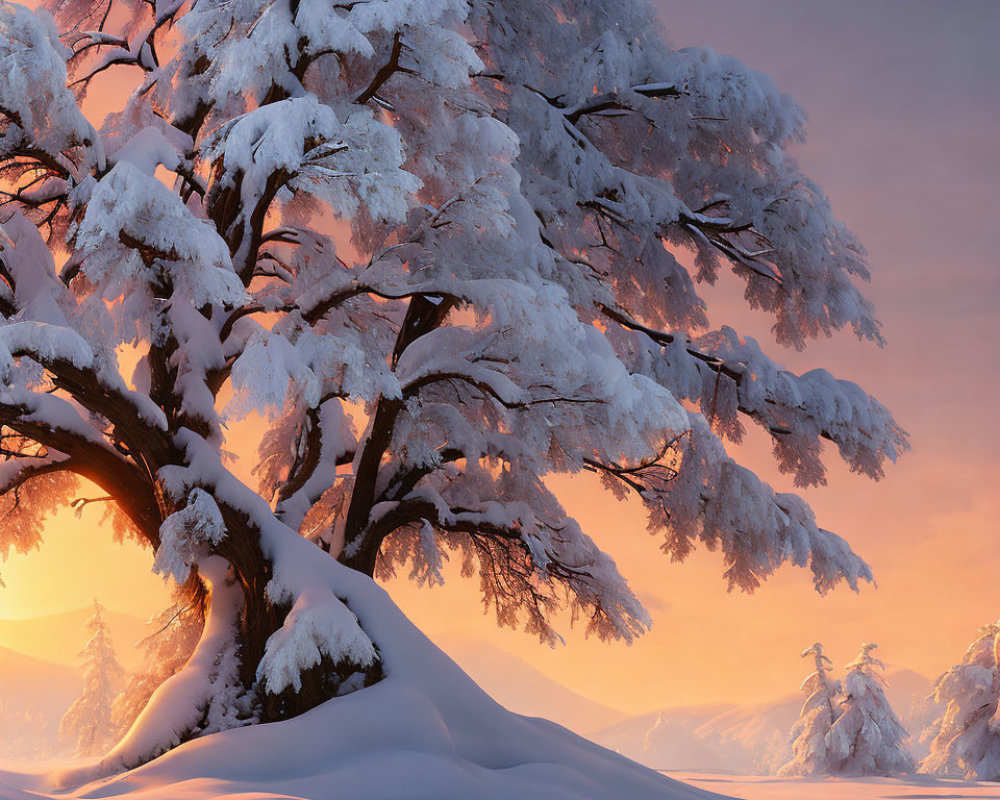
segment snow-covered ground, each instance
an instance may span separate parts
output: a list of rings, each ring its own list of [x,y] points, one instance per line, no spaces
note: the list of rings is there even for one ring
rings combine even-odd
[[[690,794],[546,722],[505,714],[472,685],[437,648],[417,634],[413,652],[429,662],[422,674],[438,676],[403,688],[392,681],[316,710],[303,721],[233,732],[191,744],[145,768],[75,790],[69,796],[203,800],[216,797],[291,798],[463,797],[559,797],[545,787],[563,784],[571,797],[609,797],[605,787],[614,776],[645,785],[653,793],[629,795],[672,799]],[[779,730],[786,734],[802,702],[797,694],[768,704],[668,709],[619,721],[621,714],[572,693],[495,646],[458,639],[439,643],[481,687],[511,710],[556,720],[651,767],[668,767],[670,776],[696,787],[747,800],[841,800],[1000,797],[1000,785],[929,779],[852,781],[808,781],[722,775],[690,770],[749,771]],[[13,654],[35,666],[19,672],[14,661],[0,657],[0,701],[12,693],[40,701],[44,692],[27,678],[30,673],[50,692],[61,686],[56,709],[45,722],[51,730],[79,688],[79,677],[65,668]],[[35,764],[35,774],[25,773],[23,764],[0,766],[0,800],[56,794],[58,785],[50,776],[72,769],[68,764]],[[914,710],[929,690],[929,680],[902,670],[890,674],[890,691],[898,708]],[[470,721],[459,705],[469,703],[481,720],[478,745],[461,729]],[[491,746],[491,739],[535,742],[531,747]],[[18,749],[0,745],[0,754],[21,755]],[[596,768],[596,777],[581,778],[588,764]],[[10,743],[25,731],[7,730]],[[566,766],[567,753],[572,753],[577,766]],[[128,629],[141,623],[128,618]]]
[[[230,730],[188,743],[138,769],[83,785],[66,793],[61,787],[59,768],[39,768],[36,772],[0,771],[0,800],[58,797],[140,800],[340,800],[586,800],[594,797],[603,800],[709,800],[713,795],[668,779],[544,721],[512,715],[494,707],[485,695],[475,699],[473,684],[456,685],[455,705],[392,679],[331,702],[288,722]],[[79,762],[69,775],[80,776]]]
[[[357,750],[332,754],[336,747],[315,742],[303,752],[289,747],[264,756],[252,745],[259,745],[259,729],[244,729],[251,737],[218,734],[210,747],[208,740],[192,748],[186,747],[146,767],[107,781],[96,782],[67,793],[54,789],[49,772],[29,773],[0,771],[0,800],[16,800],[116,798],[123,800],[347,800],[527,800],[613,796],[626,800],[651,796],[674,800],[707,800],[729,798],[747,800],[1000,800],[1000,784],[919,776],[903,778],[820,779],[731,776],[691,772],[670,773],[676,783],[661,783],[662,794],[635,794],[636,782],[626,779],[617,795],[594,794],[607,788],[553,764],[539,763],[514,767],[476,767],[457,759],[382,746],[362,755]],[[315,760],[320,752],[332,756],[326,761]],[[604,772],[607,779],[614,779],[613,770]],[[552,790],[562,780],[562,790]]]
[[[741,800],[964,800],[968,798],[989,798],[1000,800],[1000,784],[985,782],[970,782],[919,775],[902,778],[830,779],[784,778],[745,776],[726,776],[706,773],[672,772],[671,776],[682,782]]]
[[[122,772],[122,766],[148,750],[144,740],[153,732],[160,740],[176,723],[177,694],[187,686],[175,680],[161,686],[145,713],[153,715],[153,724],[137,723],[123,743],[99,762],[72,764],[62,771],[49,767],[29,774],[16,769],[0,773],[0,800],[24,800],[29,797],[121,798],[131,800],[266,800],[545,800],[703,800],[711,796],[705,791],[678,783],[547,721],[515,714],[501,707],[407,619],[381,588],[330,559],[316,566],[385,647],[381,651],[386,677],[375,685],[332,700],[307,713],[284,722],[233,729],[193,740],[134,770]],[[309,543],[296,537],[288,547],[303,549]]]

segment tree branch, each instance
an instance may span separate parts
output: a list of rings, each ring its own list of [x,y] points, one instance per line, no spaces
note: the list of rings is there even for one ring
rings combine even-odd
[[[389,110],[394,110],[390,104],[376,96],[379,90],[396,72],[407,74],[416,74],[415,70],[400,66],[400,57],[405,46],[402,41],[401,32],[396,32],[393,38],[393,42],[388,61],[378,70],[370,83],[353,101],[357,104],[365,104],[374,99]]]
[[[51,395],[22,391],[17,398],[9,391],[0,394],[0,424],[48,448],[69,457],[64,467],[71,466],[75,473],[94,482],[115,499],[119,506],[145,538],[155,547],[159,544],[159,518],[150,480],[139,469],[102,441],[99,434],[87,435],[86,430],[93,430],[76,412],[68,402]]]

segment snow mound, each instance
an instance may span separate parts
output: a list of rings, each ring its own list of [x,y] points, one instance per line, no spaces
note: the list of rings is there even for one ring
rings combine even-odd
[[[329,703],[291,721],[232,730],[191,742],[136,770],[79,788],[72,796],[83,798],[142,798],[146,800],[185,800],[244,797],[325,800],[331,798],[467,800],[474,798],[542,800],[710,798],[715,796],[674,782],[580,738],[549,722],[510,714],[484,697],[474,713],[441,706],[425,694],[392,679]],[[455,686],[460,697],[470,688]]]
[[[81,765],[68,772],[33,775],[0,771],[0,800],[31,797],[128,798],[147,800],[208,800],[212,798],[327,800],[334,798],[374,800],[488,800],[648,800],[705,800],[716,795],[681,784],[598,746],[553,723],[508,712],[488,696],[458,666],[411,624],[383,590],[365,577],[349,571],[330,559],[323,569],[334,579],[336,591],[385,649],[381,653],[388,677],[373,686],[332,700],[299,717],[283,722],[235,729],[193,740],[136,769],[93,781],[94,771],[104,766]],[[66,785],[79,784],[66,795]]]

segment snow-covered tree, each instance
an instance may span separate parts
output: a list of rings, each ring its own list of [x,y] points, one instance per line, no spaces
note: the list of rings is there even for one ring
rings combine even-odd
[[[980,629],[978,638],[969,646],[961,663],[952,667],[939,677],[935,685],[935,700],[945,706],[943,714],[934,727],[930,754],[920,763],[920,771],[963,776],[970,779],[987,780],[1000,780],[1000,716],[997,709],[1000,696],[1000,671],[998,667],[998,648],[1000,644],[1000,623],[992,623]]]
[[[391,632],[369,608],[372,582],[405,566],[419,583],[438,583],[453,552],[503,624],[522,624],[551,642],[551,612],[565,602],[594,634],[631,640],[651,622],[612,561],[563,509],[544,481],[552,473],[594,472],[616,495],[637,494],[668,557],[683,560],[697,544],[721,551],[729,586],[751,590],[785,562],[809,568],[818,591],[871,579],[869,567],[795,495],[775,491],[725,453],[751,423],[771,435],[778,464],[801,487],[826,481],[821,452],[828,441],[853,470],[877,479],[908,443],[884,407],[858,387],[820,370],[793,375],[730,327],[711,330],[698,286],[732,269],[750,305],[773,314],[778,341],[796,347],[845,327],[879,344],[879,326],[857,284],[869,277],[864,252],[785,149],[803,137],[803,112],[765,77],[708,49],[671,50],[656,34],[655,13],[644,0],[499,3],[482,0],[229,0],[46,0],[51,17],[8,2],[0,7],[0,160],[4,182],[0,292],[0,496],[6,518],[0,550],[25,550],[38,542],[45,513],[88,479],[108,496],[186,599],[201,593],[208,618],[190,660],[158,689],[115,758],[133,764],[204,730],[286,717],[392,673]],[[229,472],[230,423],[257,410],[267,419],[253,487]],[[80,112],[80,98],[110,68],[135,87],[98,131]]]
[[[79,655],[83,658],[84,682],[82,693],[67,710],[60,723],[60,736],[73,745],[78,755],[95,755],[105,752],[116,740],[116,731],[112,723],[112,706],[123,684],[125,673],[117,658],[110,632],[102,614],[103,607],[94,599],[94,614],[84,623],[92,635]]]
[[[802,707],[800,714],[791,731],[792,747],[792,759],[778,769],[779,776],[808,775],[825,775],[831,773],[830,732],[841,713],[840,702],[841,687],[839,681],[828,677],[833,668],[831,660],[823,654],[821,643],[816,643],[802,653],[803,658],[812,656],[815,670],[807,676],[801,687],[808,697]]]
[[[885,681],[881,673],[885,665],[871,653],[879,645],[872,643],[864,643],[858,656],[848,665],[844,685],[844,696],[838,718],[827,735],[829,766],[828,774],[847,776],[870,775],[888,775],[912,772],[916,768],[906,748],[907,733],[889,703],[884,693]]]

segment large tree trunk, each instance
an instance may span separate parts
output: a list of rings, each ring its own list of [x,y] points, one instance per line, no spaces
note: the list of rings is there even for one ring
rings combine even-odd
[[[267,640],[280,626],[287,609],[280,609],[267,597],[266,586],[272,575],[271,564],[261,551],[259,533],[245,516],[231,509],[220,506],[227,529],[227,534],[217,548],[217,553],[229,562],[242,592],[243,602],[238,631],[241,656],[241,681],[249,690],[256,680],[256,669],[264,653]]]
[[[226,718],[225,727],[254,721],[269,722],[294,717],[343,692],[343,682],[353,675],[352,689],[379,681],[383,675],[380,661],[365,665],[346,658],[338,661],[322,653],[319,662],[298,672],[299,685],[272,690],[258,674],[270,639],[278,631],[296,624],[288,618],[294,604],[286,600],[276,603],[267,589],[275,574],[273,559],[265,553],[263,528],[267,528],[272,537],[286,538],[309,560],[335,559],[279,522],[258,496],[242,484],[238,490],[245,505],[254,505],[253,515],[220,498],[220,492],[213,493],[227,531],[210,556],[200,559],[185,589],[205,607],[205,625],[198,644],[186,664],[159,687],[120,744],[107,755],[97,770],[105,774],[149,760],[183,741],[220,727],[215,719]],[[303,581],[302,593],[316,589],[316,576],[324,574],[321,567]],[[231,657],[236,659],[235,674],[226,676],[225,666]],[[233,485],[229,485],[225,496],[232,497]],[[163,506],[160,511],[176,510]],[[333,595],[330,603],[340,602]],[[245,502],[250,497],[256,504]]]
[[[268,594],[267,587],[273,575],[273,565],[262,551],[260,530],[246,515],[219,502],[227,528],[227,534],[215,551],[229,563],[234,581],[239,585],[243,600],[236,632],[240,659],[240,682],[246,692],[256,694],[260,721],[269,722],[296,716],[335,696],[346,678],[358,671],[366,673],[366,686],[380,678],[379,668],[364,669],[349,661],[336,662],[325,656],[315,666],[300,673],[301,688],[294,690],[287,688],[274,694],[258,676],[258,668],[265,654],[268,640],[284,623],[291,609],[288,603],[275,603]],[[315,558],[331,558],[317,546]]]

